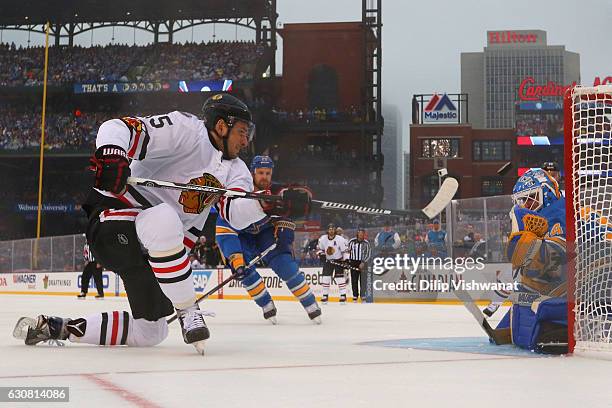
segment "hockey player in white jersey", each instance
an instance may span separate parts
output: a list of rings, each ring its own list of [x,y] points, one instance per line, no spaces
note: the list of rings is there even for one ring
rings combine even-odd
[[[188,253],[201,233],[211,206],[220,198],[215,195],[131,186],[126,185],[128,176],[142,177],[227,188],[240,188],[239,174],[249,173],[245,163],[237,157],[239,152],[249,144],[255,132],[250,110],[243,102],[228,94],[218,94],[208,98],[203,107],[203,121],[191,114],[176,111],[163,115],[144,117],[126,117],[110,120],[102,124],[98,132],[92,166],[95,171],[95,185],[83,207],[89,218],[87,239],[96,258],[108,269],[117,272],[123,280],[132,313],[125,312],[99,313],[87,317],[74,319],[40,315],[34,327],[28,328],[25,344],[33,345],[50,339],[102,345],[152,346],[159,343],[167,337],[168,329],[165,317],[177,312],[185,343],[192,344],[203,354],[205,341],[210,334],[196,300]],[[231,215],[237,219],[243,203],[252,200],[235,199]]]
[[[327,234],[322,235],[319,239],[318,244],[318,251],[320,259],[323,264],[323,268],[321,282],[323,288],[321,301],[324,305],[328,302],[329,290],[333,276],[339,288],[340,297],[338,301],[342,304],[346,304],[346,278],[343,266],[348,259],[348,244],[345,238],[336,234],[336,226],[331,223],[328,227]]]

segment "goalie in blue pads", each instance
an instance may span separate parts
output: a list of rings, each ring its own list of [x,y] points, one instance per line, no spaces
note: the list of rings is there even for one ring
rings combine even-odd
[[[292,200],[285,200],[282,204],[251,201],[255,206],[250,210],[253,215],[249,221],[258,220],[247,225],[239,219],[232,219],[239,213],[233,214],[230,200],[221,200],[218,205],[219,211],[216,227],[216,238],[220,248],[228,264],[234,273],[239,272],[241,276],[241,282],[258,306],[262,308],[264,318],[275,324],[277,310],[261,276],[254,267],[245,271],[241,271],[249,261],[274,243],[278,245],[263,260],[286,284],[295,297],[299,300],[311,320],[317,324],[321,322],[321,310],[311,289],[292,254],[295,225],[287,216],[300,216],[308,212],[306,201],[300,200],[299,196],[310,193],[300,187],[290,188],[273,186],[271,181],[274,164],[269,156],[255,156],[251,165],[252,175],[247,172],[251,185],[261,192],[286,196],[289,190],[299,198]]]
[[[547,353],[567,353],[566,245],[565,238],[565,201],[554,178],[543,169],[529,169],[517,182],[513,190],[514,205],[510,213],[512,224],[512,231],[508,239],[507,255],[512,265],[514,281],[518,283],[518,290],[509,295],[514,305],[498,325],[497,330],[509,329],[512,343],[522,348]]]

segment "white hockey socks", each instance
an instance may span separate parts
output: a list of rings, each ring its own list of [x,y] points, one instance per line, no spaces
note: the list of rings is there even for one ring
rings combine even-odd
[[[335,280],[338,285],[339,289],[339,293],[342,297],[342,295],[346,295],[347,291],[346,278],[343,276],[338,276],[340,277],[336,277]]]
[[[195,303],[196,299],[192,276],[192,272],[186,249],[183,247],[173,251],[149,253],[150,257],[149,262],[163,292],[173,304],[176,309],[185,309],[191,306]]]
[[[329,290],[331,282],[331,276],[322,276],[321,279],[322,291],[322,295],[325,296],[325,297],[329,295]]]

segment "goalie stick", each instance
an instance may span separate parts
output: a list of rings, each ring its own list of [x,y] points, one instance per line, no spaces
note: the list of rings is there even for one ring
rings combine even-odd
[[[197,304],[226,285],[226,284],[235,279],[235,274],[231,274],[230,276],[215,287],[203,295],[196,300],[195,304]],[[276,248],[276,243],[274,243],[263,251],[257,256],[250,261],[245,267],[247,270],[255,265],[259,262],[270,252]],[[178,316],[176,314],[166,320],[168,324],[169,324],[176,320]]]
[[[506,333],[500,330],[493,329],[488,322],[484,315],[468,292],[460,289],[454,289],[454,292],[458,299],[461,300],[466,309],[469,311],[493,343],[497,345],[505,344],[509,344],[508,337],[509,333]]]
[[[270,195],[251,192],[239,191],[209,186],[165,181],[144,178],[132,177],[128,177],[127,183],[136,186],[142,186],[152,188],[161,188],[185,191],[201,192],[234,198],[244,198],[275,202],[282,201],[282,197],[277,195]],[[368,207],[357,205],[318,200],[312,200],[312,203],[321,207],[319,208],[330,210],[337,210],[354,211],[361,214],[376,215],[403,216],[411,214],[411,212],[406,210],[393,210]]]
[[[432,200],[422,211],[430,219],[434,218],[444,210],[452,200],[455,195],[457,191],[459,186],[458,181],[454,178],[450,177],[446,177],[442,183],[438,192]]]

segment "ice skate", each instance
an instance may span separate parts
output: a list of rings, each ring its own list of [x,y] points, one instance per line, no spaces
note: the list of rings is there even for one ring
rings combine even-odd
[[[323,304],[327,304],[328,302],[328,295],[323,295],[321,299],[321,303]]]
[[[71,320],[53,316],[39,315],[36,319],[25,317],[21,317],[18,321],[13,331],[13,336],[19,339],[23,339],[26,345],[35,345],[42,342],[50,342],[48,344],[63,345],[62,340],[66,340],[70,334],[65,326]]]
[[[78,296],[77,294],[77,298],[80,299],[85,299],[87,295],[87,293],[83,292],[81,292]]]
[[[185,343],[194,345],[199,354],[204,354],[204,348],[205,340],[211,336],[203,317],[203,313],[196,304],[188,308],[177,310],[178,319],[181,325],[183,337]]]
[[[277,310],[274,303],[270,302],[267,304],[262,308],[263,312],[263,317],[275,326],[277,324],[276,313],[277,315]]]
[[[343,295],[340,295],[339,299],[339,303],[342,305],[346,305],[347,298],[346,294],[341,294]]]
[[[320,308],[318,304],[316,303],[315,303],[305,308],[309,318],[310,318],[313,323],[317,324],[321,324],[322,322],[321,315],[322,313]]]
[[[502,303],[500,302],[491,302],[483,311],[483,312],[486,316],[490,317],[498,310]]]

